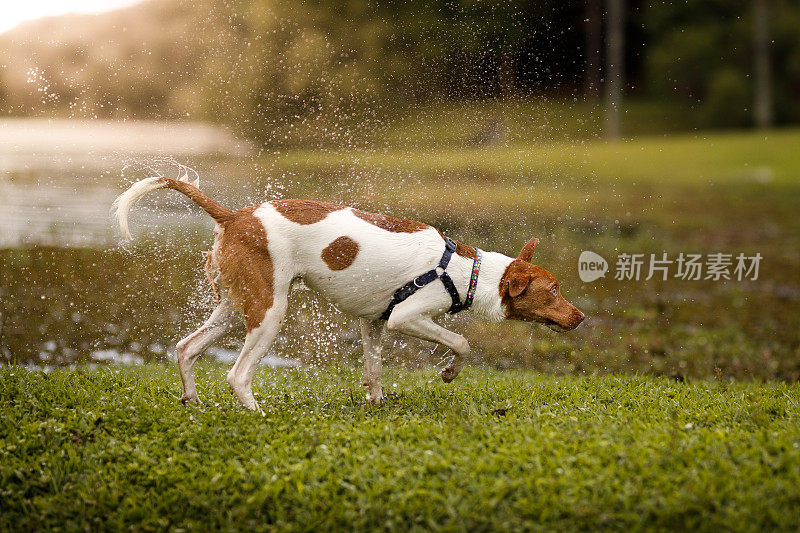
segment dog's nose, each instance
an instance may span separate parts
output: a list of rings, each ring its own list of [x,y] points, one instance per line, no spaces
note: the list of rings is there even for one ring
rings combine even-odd
[[[585,314],[579,310],[577,310],[578,321],[577,319],[577,321],[579,325],[585,318]]]

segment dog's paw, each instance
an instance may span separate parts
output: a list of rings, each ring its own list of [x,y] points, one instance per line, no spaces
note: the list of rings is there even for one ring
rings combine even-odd
[[[461,369],[453,366],[448,366],[441,371],[441,375],[442,379],[445,383],[449,383],[453,381],[459,374]]]
[[[366,395],[366,400],[368,404],[378,406],[386,398],[380,390],[376,392],[368,392]]]
[[[196,394],[192,395],[183,394],[180,400],[183,405],[185,405],[188,403],[192,403],[196,405],[200,405],[200,403],[201,403],[199,398]]]

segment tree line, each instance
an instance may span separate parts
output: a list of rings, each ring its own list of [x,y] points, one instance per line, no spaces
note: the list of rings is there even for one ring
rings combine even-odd
[[[798,122],[800,115],[800,4],[797,0],[710,0],[691,2],[666,2],[641,0],[515,1],[502,0],[401,2],[397,1],[322,0],[150,0],[142,5],[98,16],[70,16],[33,23],[0,36],[0,105],[7,115],[176,119],[188,117],[225,123],[265,145],[280,144],[290,131],[325,131],[345,137],[353,132],[350,124],[366,124],[382,110],[445,100],[545,96],[557,98],[606,99],[611,136],[619,133],[619,114],[627,97],[649,99],[668,105],[691,107],[698,127],[740,127]]]

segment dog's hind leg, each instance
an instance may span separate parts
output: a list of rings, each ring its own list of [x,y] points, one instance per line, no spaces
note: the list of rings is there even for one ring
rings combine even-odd
[[[193,372],[193,366],[198,356],[217,339],[231,329],[235,322],[233,318],[235,313],[233,303],[223,296],[209,318],[201,327],[177,343],[177,358],[183,386],[183,394],[181,400],[184,404],[189,401],[199,403]]]
[[[252,393],[252,383],[255,372],[260,362],[273,343],[282,326],[288,304],[287,296],[288,288],[280,296],[276,293],[272,306],[267,310],[259,324],[248,331],[243,348],[236,362],[227,375],[227,382],[242,405],[252,410],[259,410],[258,405]]]
[[[381,383],[382,357],[382,351],[381,336],[384,325],[382,321],[362,319],[360,321],[364,354],[365,368],[364,380],[363,384],[367,389],[366,400],[373,404],[379,404],[383,398]]]

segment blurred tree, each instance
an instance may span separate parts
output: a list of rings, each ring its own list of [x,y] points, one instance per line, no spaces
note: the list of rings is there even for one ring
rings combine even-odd
[[[767,0],[754,0],[754,77],[755,85],[754,89],[755,95],[754,108],[755,124],[761,128],[768,128],[772,126],[772,104],[771,73],[769,51],[769,28]]]
[[[0,52],[4,58],[6,90],[12,95],[7,101],[7,112],[18,115],[41,115],[81,118],[106,117],[145,118],[172,118],[186,114],[184,110],[169,108],[170,95],[197,75],[197,68],[205,51],[187,30],[194,16],[192,9],[174,0],[151,0],[132,7],[96,16],[69,15],[31,22],[0,36]]]
[[[606,21],[607,28],[606,35],[606,72],[605,83],[606,105],[606,137],[610,139],[619,139],[621,135],[620,112],[624,82],[624,28],[625,6],[624,0],[607,0]]]
[[[759,113],[779,123],[800,121],[800,40],[797,36],[797,29],[800,25],[800,3],[795,0],[773,0],[768,11],[765,4],[759,7],[762,0],[715,0],[706,2],[669,3],[651,2],[645,7],[644,22],[649,38],[646,54],[647,71],[645,77],[650,95],[663,99],[686,102],[698,111],[696,127],[724,127],[753,125]],[[771,78],[769,62],[780,65],[780,76]]]
[[[263,144],[289,144],[301,140],[306,143],[334,139],[346,144],[352,136],[353,117],[361,111],[373,108],[373,97],[381,85],[373,66],[381,61],[381,51],[387,38],[387,27],[373,24],[364,4],[357,2],[344,2],[336,4],[310,4],[313,8],[299,10],[294,2],[262,0],[234,3],[217,0],[206,0],[202,11],[206,13],[200,38],[210,48],[205,63],[201,93],[204,114],[214,120],[231,124],[239,131]],[[370,117],[360,116],[355,123],[364,128]]]
[[[577,70],[582,66],[579,54],[562,52],[559,38],[551,39],[554,33],[564,35],[570,27],[576,33],[564,42],[573,42],[580,29],[559,21],[581,11],[572,6],[567,8],[532,1],[482,0],[377,3],[352,0],[305,2],[303,10],[289,0],[243,0],[235,4],[219,0],[205,0],[202,41],[211,44],[205,75],[205,111],[211,119],[231,122],[241,131],[265,145],[319,142],[335,138],[340,142],[354,142],[353,128],[368,129],[380,102],[390,102],[394,108],[437,99],[517,96],[530,81],[520,71],[536,70],[547,87],[556,86],[562,78],[556,61],[570,60]],[[533,42],[541,41],[548,56],[531,51]],[[224,74],[230,71],[236,72],[235,84]]]
[[[447,100],[543,95],[559,97],[594,94],[602,83],[602,0],[571,2],[524,0],[429,0],[422,2],[351,0],[149,0],[133,7],[97,16],[70,16],[34,22],[0,36],[0,89],[5,92],[3,113],[21,115],[171,119],[189,117],[224,123],[264,145],[332,143],[344,145],[366,136],[380,120],[381,107],[403,110],[409,106]],[[703,2],[665,2],[654,0],[606,0],[607,9],[621,15],[606,17],[608,135],[618,137],[622,94],[655,99],[660,106],[691,107],[694,126],[733,126],[800,121],[800,2],[796,0],[707,0]]]
[[[586,99],[595,101],[598,97],[602,80],[602,35],[603,13],[602,0],[586,0],[585,23],[585,33],[586,37],[585,41],[586,57],[584,79],[584,94]]]

